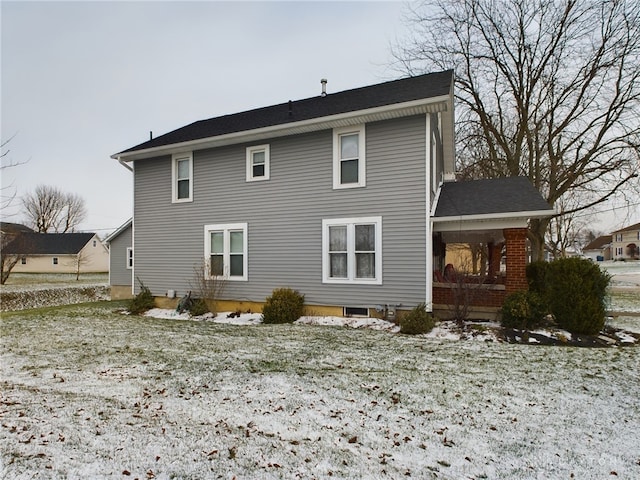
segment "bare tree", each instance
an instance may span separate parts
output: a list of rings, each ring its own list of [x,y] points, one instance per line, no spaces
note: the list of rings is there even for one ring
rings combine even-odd
[[[24,214],[35,230],[41,233],[46,233],[50,231],[58,233],[72,232],[86,217],[86,209],[82,198],[74,194],[66,193],[55,187],[43,185],[39,185],[32,194],[27,194],[23,199]]]
[[[75,257],[72,262],[76,275],[76,281],[79,281],[79,279],[82,267],[83,267],[90,263],[91,260],[88,254],[82,248]]]
[[[0,231],[0,285],[4,285],[9,278],[12,271],[15,266],[23,258],[25,253],[27,253],[27,243],[22,231],[17,230],[13,231]]]
[[[458,108],[456,132],[459,168],[471,177],[506,176],[527,176],[553,207],[563,198],[580,197],[581,203],[562,214],[567,215],[590,208],[630,189],[640,190],[636,174],[640,164],[640,3],[635,0],[604,0],[600,1],[558,0],[431,0],[410,11],[407,18],[413,32],[411,38],[399,42],[393,53],[402,72],[414,74],[433,69],[454,68]],[[546,235],[551,219],[531,221],[530,232],[534,259],[542,258]]]
[[[14,215],[14,213],[9,213],[9,209],[11,208],[16,197],[16,190],[15,185],[11,184],[0,188],[0,208],[3,218]],[[0,144],[0,171],[24,164],[27,161],[17,161],[12,159],[10,155],[11,151],[8,147],[9,142],[15,137],[15,134]]]

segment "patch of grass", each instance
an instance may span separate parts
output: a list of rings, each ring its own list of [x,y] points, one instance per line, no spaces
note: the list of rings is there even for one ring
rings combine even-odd
[[[2,397],[1,457],[7,478],[33,477],[33,471],[51,465],[50,477],[67,478],[81,471],[90,473],[131,471],[131,478],[144,478],[148,472],[169,478],[212,478],[240,471],[248,478],[390,478],[419,477],[428,464],[452,477],[526,478],[535,464],[536,474],[547,477],[606,478],[614,467],[621,477],[636,477],[638,395],[637,366],[640,359],[639,348],[607,349],[538,348],[500,343],[442,341],[361,329],[313,327],[292,324],[246,327],[198,321],[127,316],[117,312],[124,302],[104,303],[11,313],[0,321]],[[595,423],[599,432],[589,445],[574,440],[590,434]],[[595,451],[607,464],[591,461]],[[555,460],[552,465],[539,462],[542,457]],[[566,420],[566,411],[572,411],[572,422]],[[13,425],[27,430],[10,432]]]

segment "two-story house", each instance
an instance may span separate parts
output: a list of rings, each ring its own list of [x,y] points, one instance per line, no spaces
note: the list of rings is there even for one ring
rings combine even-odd
[[[640,259],[640,223],[638,223],[612,232],[612,241],[611,246],[613,259],[617,260],[636,259]]]
[[[495,310],[506,292],[526,288],[524,273],[527,220],[552,214],[552,210],[524,177],[453,183],[455,162],[453,71],[443,71],[330,94],[323,89],[319,96],[195,122],[111,156],[132,170],[134,178],[134,208],[131,249],[135,252],[135,262],[118,262],[130,268],[130,278],[139,279],[158,297],[181,295],[192,289],[194,270],[205,263],[207,275],[226,278],[225,296],[229,308],[257,309],[274,288],[287,287],[298,289],[315,312],[330,314],[367,314],[377,308],[408,309],[424,302],[430,310],[434,307],[434,272],[443,270],[445,242],[486,240],[493,248],[493,265],[499,264],[502,249],[507,248],[507,277],[479,302]],[[435,303],[447,302],[447,286],[442,284]]]

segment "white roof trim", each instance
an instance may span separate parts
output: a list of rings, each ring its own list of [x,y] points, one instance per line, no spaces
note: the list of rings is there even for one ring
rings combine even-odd
[[[110,243],[113,239],[119,235],[124,231],[130,226],[132,225],[133,218],[130,218],[123,224],[119,227],[112,233],[105,238],[104,243]]]
[[[542,218],[551,216],[555,214],[555,212],[552,208],[547,210],[528,211],[516,212],[506,212],[482,214],[464,215],[441,217],[432,217],[433,223],[465,222],[474,221],[485,221],[498,219],[515,218]]]
[[[461,216],[439,217],[433,217],[433,231],[438,232],[468,231],[477,230],[493,230],[509,228],[527,228],[528,219],[549,217],[554,214],[554,210],[543,210],[539,211],[509,212],[490,214],[484,214]]]
[[[446,111],[451,98],[449,94],[435,97],[407,102],[319,117],[296,122],[281,124],[188,141],[117,154],[110,157],[121,162],[126,162],[179,152],[207,149],[242,142],[252,142],[276,137],[310,132],[338,127],[421,114],[431,112]]]

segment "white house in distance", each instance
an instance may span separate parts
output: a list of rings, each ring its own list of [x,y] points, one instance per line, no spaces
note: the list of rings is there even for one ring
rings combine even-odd
[[[640,223],[638,223],[612,232],[612,255],[614,260],[640,259]]]
[[[606,261],[612,259],[612,251],[611,247],[612,239],[612,235],[604,235],[598,237],[592,241],[583,248],[583,254],[594,261]]]
[[[100,273],[107,272],[109,268],[109,255],[106,247],[95,233],[22,233],[6,247],[5,253],[21,256],[13,269],[13,273],[78,273]]]

